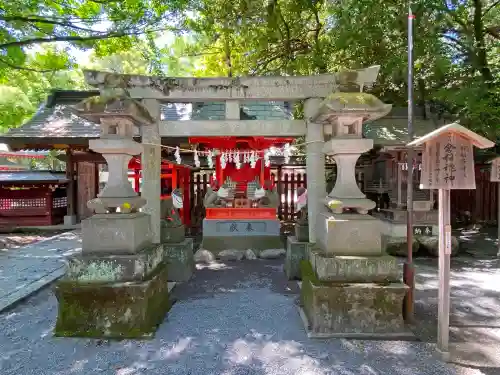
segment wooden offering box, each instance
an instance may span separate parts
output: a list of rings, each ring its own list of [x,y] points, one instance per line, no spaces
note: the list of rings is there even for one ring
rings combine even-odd
[[[275,208],[234,208],[206,208],[206,219],[231,219],[229,220],[238,219],[276,219],[277,215]]]

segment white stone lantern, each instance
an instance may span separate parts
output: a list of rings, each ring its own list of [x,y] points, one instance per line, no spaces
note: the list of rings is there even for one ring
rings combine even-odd
[[[384,116],[390,112],[392,106],[384,103],[374,96],[367,93],[340,92],[332,94],[324,100],[319,109],[318,115],[314,118],[314,122],[323,124],[324,127],[333,127],[333,137],[324,145],[324,153],[334,156],[337,166],[337,178],[334,188],[325,199],[325,203],[334,213],[341,213],[346,209],[353,209],[362,214],[366,214],[375,207],[376,203],[370,200],[360,191],[355,178],[355,167],[360,155],[373,148],[373,140],[363,138],[362,131],[363,122],[375,120]]]
[[[75,106],[76,113],[81,117],[101,125],[101,135],[99,139],[89,140],[89,148],[103,155],[107,162],[109,174],[108,182],[97,198],[88,202],[88,207],[99,213],[115,212],[119,208],[120,212],[125,213],[135,212],[146,204],[146,200],[138,196],[132,187],[128,179],[128,164],[132,157],[141,154],[144,146],[134,140],[137,128],[154,123],[153,119],[141,103],[128,97],[125,91],[121,89],[115,89],[100,96],[91,98]]]

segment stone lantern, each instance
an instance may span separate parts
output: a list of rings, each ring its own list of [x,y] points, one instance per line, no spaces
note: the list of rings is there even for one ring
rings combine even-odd
[[[371,94],[341,92],[332,94],[323,101],[315,121],[322,124],[328,128],[333,127],[333,137],[324,145],[324,153],[334,156],[337,166],[337,179],[333,190],[329,193],[325,203],[331,206],[334,213],[341,213],[346,209],[352,209],[361,214],[365,214],[376,206],[375,202],[369,200],[360,190],[355,179],[355,169],[356,163],[362,153],[369,151],[373,148],[373,140],[363,138],[362,131],[363,122],[372,121],[384,116],[390,112],[392,106],[385,104]],[[332,200],[340,203],[331,205]]]
[[[134,140],[137,128],[150,125],[154,122],[153,118],[141,103],[130,98],[125,90],[116,88],[99,96],[90,98],[75,106],[76,115],[101,125],[101,138],[89,141],[90,149],[102,154],[107,161],[109,173],[108,182],[98,197],[88,202],[88,207],[95,211],[95,215],[82,221],[82,253],[69,258],[67,272],[64,278],[58,282],[55,291],[59,304],[59,312],[55,330],[57,335],[117,338],[151,337],[167,312],[170,305],[168,294],[167,272],[162,244],[152,244],[151,216],[138,210],[146,204],[146,200],[137,195],[128,180],[128,165],[131,158],[142,153],[142,145]]]
[[[307,261],[302,263],[302,283],[301,287],[302,313],[310,337],[351,337],[400,335],[406,333],[402,316],[402,303],[407,287],[399,280],[397,260],[383,252],[381,241],[381,221],[366,213],[377,205],[366,197],[358,188],[355,177],[355,166],[360,155],[373,147],[373,140],[362,138],[362,126],[364,122],[378,119],[389,113],[391,107],[370,94],[359,92],[337,92],[326,98],[319,107],[313,121],[323,125],[332,136],[324,145],[323,152],[334,156],[337,166],[337,177],[335,186],[324,200],[323,210],[318,212],[316,220],[316,242],[309,252]]]

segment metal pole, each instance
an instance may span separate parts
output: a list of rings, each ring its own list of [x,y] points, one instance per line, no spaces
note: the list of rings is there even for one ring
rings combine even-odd
[[[407,169],[408,173],[407,184],[407,259],[404,265],[404,271],[403,276],[405,284],[409,287],[404,303],[404,317],[407,322],[413,320],[414,302],[414,269],[412,256],[413,252],[413,165],[414,153],[413,148],[407,148]],[[411,0],[409,0],[408,9],[408,134],[409,142],[413,141],[413,115],[414,117],[413,108],[413,24],[414,16],[411,7]]]
[[[498,242],[497,257],[500,257],[500,183],[498,183],[497,202],[497,209],[498,211],[497,216],[498,236]]]

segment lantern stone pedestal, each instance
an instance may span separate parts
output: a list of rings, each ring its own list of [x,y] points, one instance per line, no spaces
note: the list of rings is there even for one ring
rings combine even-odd
[[[184,241],[185,237],[185,226],[183,225],[172,226],[164,220],[161,220],[161,243],[178,243]]]
[[[193,238],[185,238],[185,227],[182,223],[178,210],[183,206],[183,198],[181,189],[174,189],[170,197],[161,202],[161,228],[160,235],[163,246],[168,272],[168,277],[169,281],[178,282],[184,282],[189,280],[193,275],[195,267],[193,248]]]
[[[286,253],[284,270],[288,280],[301,279],[301,271],[300,266],[302,261],[306,259],[308,251],[310,245],[309,242],[298,241],[296,236],[287,237]]]
[[[351,214],[333,215],[327,211],[318,215],[317,221],[319,229],[317,236],[318,242],[316,247],[310,250],[308,259],[302,263],[301,272],[302,276],[301,293],[303,308],[303,317],[307,323],[308,332],[311,337],[410,337],[413,335],[405,328],[402,313],[402,302],[408,288],[399,279],[398,265],[395,258],[384,253],[381,246],[380,221],[368,215]]]
[[[171,306],[169,296],[168,273],[163,245],[152,243],[151,216],[137,211],[147,202],[144,198],[138,197],[127,178],[128,164],[132,156],[142,153],[142,146],[133,140],[134,126],[151,123],[148,113],[142,106],[122,93],[117,96],[97,97],[75,107],[79,116],[101,124],[101,138],[89,142],[90,148],[103,155],[107,162],[109,173],[108,183],[98,197],[88,202],[88,206],[97,213],[82,222],[82,254],[68,258],[66,275],[55,285],[55,294],[59,302],[58,315],[55,330],[55,336],[110,338],[151,338]]]
[[[295,238],[300,242],[309,242],[309,226],[307,222],[303,224],[301,223],[296,223],[294,227],[295,231]]]
[[[333,125],[333,138],[324,144],[324,152],[334,156],[337,166],[337,180],[333,189],[324,200],[325,206],[316,216],[316,244],[309,249],[307,259],[301,263],[301,301],[302,305],[301,314],[309,337],[345,337],[360,338],[407,337],[412,335],[405,327],[402,314],[403,301],[407,288],[400,280],[396,259],[385,254],[382,249],[381,238],[382,222],[366,213],[376,206],[360,190],[356,183],[355,168],[359,156],[373,147],[373,141],[362,138],[362,125],[364,121],[377,119],[389,112],[390,108],[372,95],[361,93],[339,93],[325,99],[314,122]]]
[[[165,255],[168,271],[168,280],[178,282],[187,282],[192,276],[195,269],[193,246],[193,238],[185,238],[183,241],[175,243],[163,243],[163,247]]]

